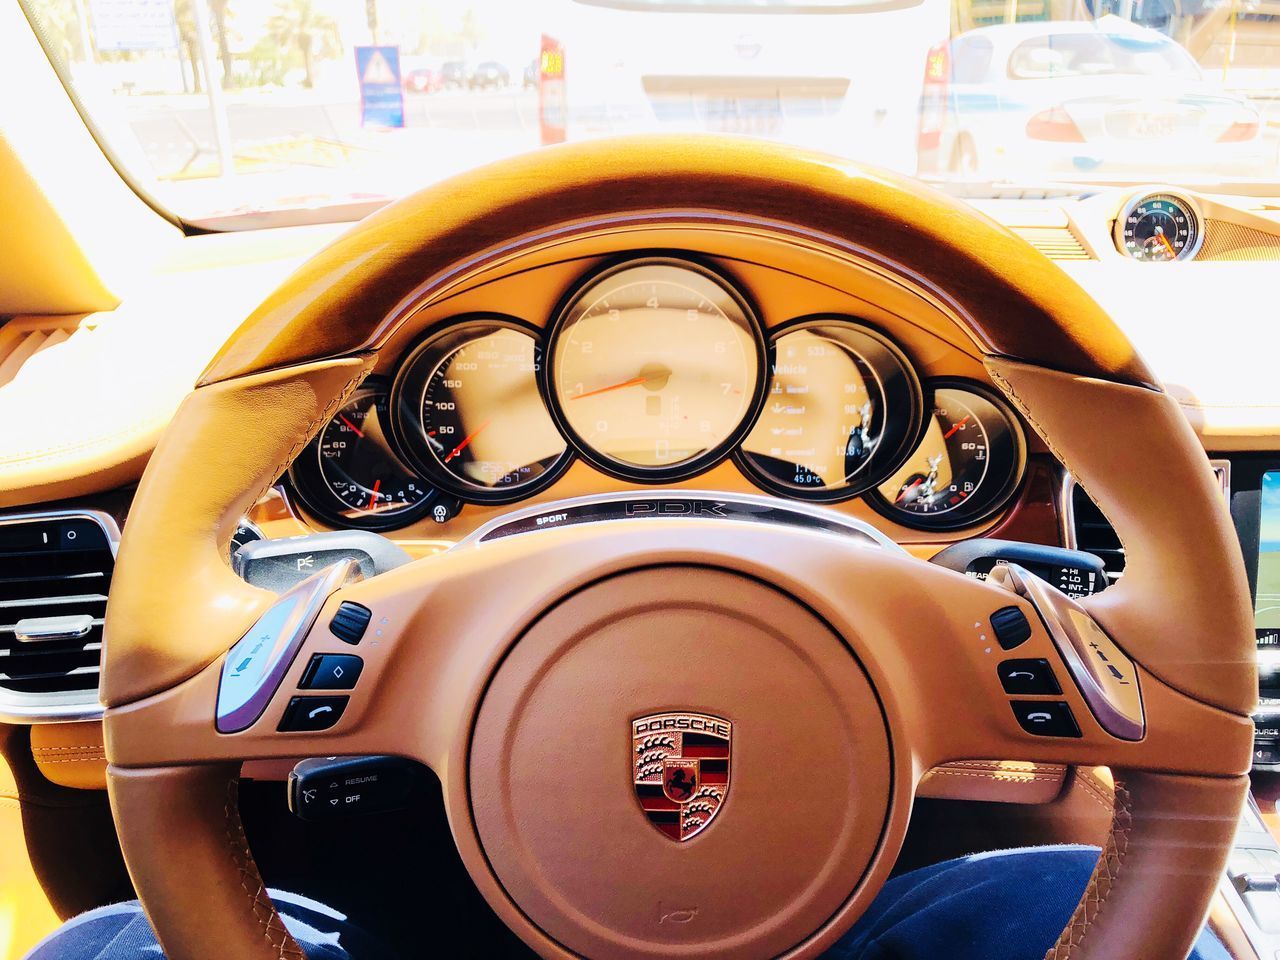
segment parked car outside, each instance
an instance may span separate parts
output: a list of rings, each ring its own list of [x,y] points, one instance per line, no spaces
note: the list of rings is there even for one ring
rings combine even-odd
[[[510,83],[510,75],[506,66],[497,61],[490,60],[479,63],[470,78],[470,85],[472,89],[494,89],[507,87]]]
[[[466,62],[462,60],[451,60],[443,63],[441,67],[441,81],[444,89],[464,89],[470,86],[472,71]]]
[[[1108,15],[1096,21],[1023,23],[981,27],[932,48],[926,62],[918,141],[919,173],[983,177],[1079,177],[1083,175],[1155,178],[1212,170],[1218,175],[1258,175],[1276,153],[1264,140],[1258,111],[1240,97],[1207,80],[1187,50],[1165,35]]]

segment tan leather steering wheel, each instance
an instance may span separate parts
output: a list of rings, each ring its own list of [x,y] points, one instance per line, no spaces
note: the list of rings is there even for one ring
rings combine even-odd
[[[400,754],[428,764],[440,778],[455,841],[475,883],[500,917],[542,957],[816,957],[859,917],[892,870],[920,776],[940,762],[995,758],[1112,766],[1118,780],[1113,832],[1088,890],[1052,957],[1182,957],[1197,933],[1222,868],[1247,785],[1255,691],[1250,604],[1238,545],[1203,451],[1178,409],[1102,310],[1048,259],[970,208],[907,180],[788,148],[732,139],[641,138],[552,148],[475,171],[385,208],[314,257],[241,327],[182,406],[151,460],[132,507],[111,592],[103,685],[111,799],[127,862],[141,900],[170,959],[300,957],[264,892],[235,811],[241,760],[343,754]],[[224,558],[234,524],[368,372],[373,355],[413,306],[445,296],[484,267],[567,237],[665,220],[760,232],[880,274],[929,296],[970,332],[993,379],[1110,517],[1129,554],[1125,578],[1078,609],[923,563],[872,535],[684,515],[632,523],[592,523],[473,541],[367,581],[328,584],[319,617],[243,729],[219,733],[214,716],[226,654],[277,599],[236,579]],[[731,784],[715,823],[688,843],[673,843],[645,821],[632,790],[632,720],[664,711],[703,712],[732,724]],[[1081,681],[1062,684],[1081,736],[1039,737],[1023,731],[997,678],[992,613],[1012,607],[1026,616],[1031,633],[1016,655],[1049,658],[1063,681],[1073,674],[1033,601],[1089,642],[1094,619],[1119,646],[1111,654],[1141,705]],[[342,602],[365,606],[374,619],[358,650],[366,665],[344,715],[323,733],[276,732],[312,652],[350,651],[327,627]],[[564,763],[587,774],[572,792],[561,786]]]

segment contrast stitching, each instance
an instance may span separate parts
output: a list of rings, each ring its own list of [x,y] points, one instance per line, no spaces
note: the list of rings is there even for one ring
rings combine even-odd
[[[1015,783],[1028,783],[1037,781],[1052,782],[1057,782],[1061,780],[1060,776],[1030,774],[1020,775],[1015,772],[1002,774],[993,772],[976,772],[941,769],[936,769],[930,772],[930,776],[937,775],[968,777]]]
[[[41,765],[48,765],[64,763],[96,763],[105,761],[105,756],[99,755],[97,756],[90,756],[70,758],[51,758],[38,761]]]
[[[226,837],[234,865],[239,873],[242,889],[250,896],[252,913],[260,926],[262,933],[280,960],[305,960],[304,955],[285,927],[265,891],[265,886],[249,851],[238,809],[238,781],[233,778],[228,781],[224,810]]]
[[[33,753],[68,751],[96,750],[101,751],[104,747],[100,744],[87,744],[83,745],[61,746],[36,746],[32,747]]]
[[[275,465],[270,473],[269,478],[256,493],[252,502],[257,502],[280,477],[323,424],[333,416],[359,384],[364,380],[372,366],[373,358],[365,358],[357,371],[317,417],[307,423],[301,432],[301,437],[297,440],[283,460]]]
[[[1084,893],[1071,919],[1054,946],[1045,953],[1045,960],[1070,960],[1076,947],[1080,947],[1097,920],[1110,894],[1115,888],[1127,854],[1130,833],[1133,827],[1131,799],[1130,794],[1121,781],[1117,780],[1115,787],[1115,800],[1112,823],[1106,845],[1100,856]]]

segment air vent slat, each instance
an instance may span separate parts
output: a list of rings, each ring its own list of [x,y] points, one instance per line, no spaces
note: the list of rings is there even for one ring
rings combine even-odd
[[[16,718],[71,714],[77,709],[90,713],[96,708],[104,621],[118,535],[114,521],[105,515],[78,512],[0,518],[0,713]],[[18,640],[14,626],[27,624],[76,622],[78,617],[83,636],[51,633],[47,640],[32,633],[28,639]]]
[[[1105,574],[1109,583],[1119,579],[1123,573],[1126,561],[1124,548],[1110,523],[1081,487],[1071,481],[1069,485],[1070,507],[1074,539],[1073,548],[1095,554],[1103,561]]]

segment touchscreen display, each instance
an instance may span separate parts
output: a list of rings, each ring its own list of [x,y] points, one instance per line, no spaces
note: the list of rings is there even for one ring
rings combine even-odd
[[[1260,646],[1280,646],[1280,471],[1271,471],[1263,474],[1261,484],[1261,511],[1258,568],[1255,610],[1255,622]]]

